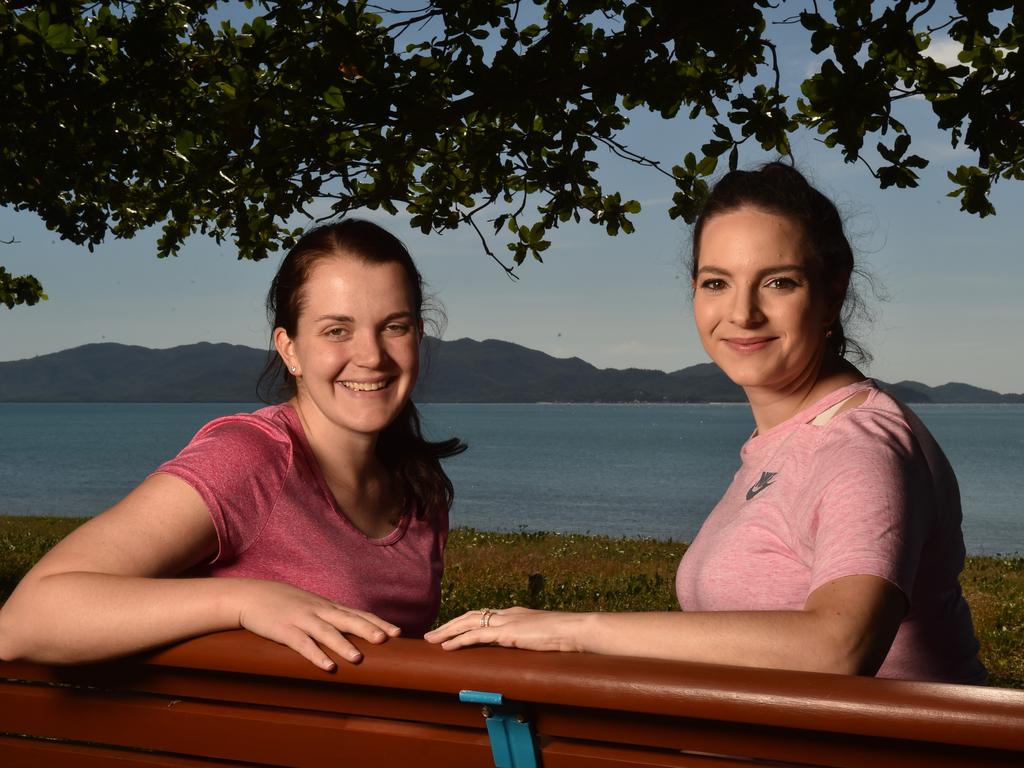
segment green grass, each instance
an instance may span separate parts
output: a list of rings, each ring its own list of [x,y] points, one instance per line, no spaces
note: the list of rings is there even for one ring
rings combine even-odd
[[[686,546],[683,542],[551,533],[492,533],[466,529],[454,529],[449,540],[440,622],[469,610],[518,604],[539,608],[567,610],[673,610],[678,608],[674,593],[675,569]],[[1024,557],[969,557],[960,581],[971,608],[983,658],[994,685],[1024,689]],[[24,573],[57,541],[81,523],[82,519],[0,517],[0,601],[4,600]]]

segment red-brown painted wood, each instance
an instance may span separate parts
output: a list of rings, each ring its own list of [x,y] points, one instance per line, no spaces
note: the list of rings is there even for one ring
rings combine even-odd
[[[457,702],[459,689],[492,691],[527,704],[547,768],[589,765],[710,766],[749,765],[754,758],[846,768],[892,764],[911,766],[1024,765],[1024,692],[1007,690],[576,654],[536,653],[486,647],[449,653],[418,640],[392,640],[379,647],[357,642],[365,656],[358,666],[340,662],[336,673],[324,673],[285,648],[240,631],[207,636],[134,659],[101,665],[62,667],[0,662],[0,679],[28,681],[0,683],[0,732],[156,751],[162,755],[265,764],[316,765],[333,756],[382,757],[424,766],[490,765],[490,751],[480,707]],[[0,739],[0,766],[14,765],[10,758],[57,743]],[[61,765],[96,765],[84,751],[79,759],[61,755]]]

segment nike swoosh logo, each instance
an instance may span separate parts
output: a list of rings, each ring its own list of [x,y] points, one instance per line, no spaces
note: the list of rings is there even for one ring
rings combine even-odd
[[[750,500],[767,488],[773,483],[773,479],[779,473],[771,472],[763,472],[759,480],[753,484],[746,494],[746,500]]]

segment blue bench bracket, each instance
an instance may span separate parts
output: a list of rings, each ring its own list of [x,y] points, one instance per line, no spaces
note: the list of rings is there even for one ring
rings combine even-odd
[[[540,768],[532,727],[522,707],[510,702],[505,702],[502,694],[489,692],[465,690],[459,692],[460,702],[480,704],[486,722],[495,768]]]

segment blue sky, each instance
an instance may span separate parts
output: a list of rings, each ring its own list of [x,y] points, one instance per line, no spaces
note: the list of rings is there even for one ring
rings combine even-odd
[[[1024,326],[1024,259],[1020,259],[1024,185],[1001,181],[992,198],[1000,214],[983,220],[959,211],[944,173],[972,158],[938,132],[925,101],[907,100],[898,113],[915,135],[912,150],[932,160],[917,190],[880,190],[863,165],[848,165],[806,133],[794,138],[796,164],[841,206],[858,256],[883,290],[885,301],[865,291],[874,320],[852,331],[875,356],[867,372],[884,380],[914,379],[933,385],[960,380],[1004,392],[1024,392],[1024,358],[1018,330]],[[369,216],[389,227],[406,242],[448,314],[446,338],[501,338],[561,357],[578,356],[600,367],[641,367],[671,370],[707,361],[692,326],[684,256],[689,244],[688,227],[667,217],[672,184],[654,172],[603,157],[601,176],[607,192],[615,189],[643,203],[635,234],[612,237],[587,224],[559,229],[542,265],[531,261],[518,270],[521,280],[512,281],[483,253],[475,234],[461,231],[425,237],[407,226],[405,217]],[[22,359],[101,340],[163,348],[202,340],[265,347],[269,337],[262,302],[278,261],[238,262],[229,245],[194,237],[177,258],[156,260],[155,233],[145,233],[129,241],[109,241],[92,252],[59,240],[33,215],[0,208],[0,239],[15,238],[15,245],[0,246],[0,263],[14,274],[32,273],[42,280],[50,299],[34,307],[0,308],[0,360]],[[635,113],[624,139],[636,150],[672,164],[707,140],[707,126]],[[781,46],[784,85],[792,94],[813,63],[800,28],[774,27],[769,33]],[[751,150],[740,157],[747,167],[767,158]],[[803,6],[787,3],[785,16]]]

